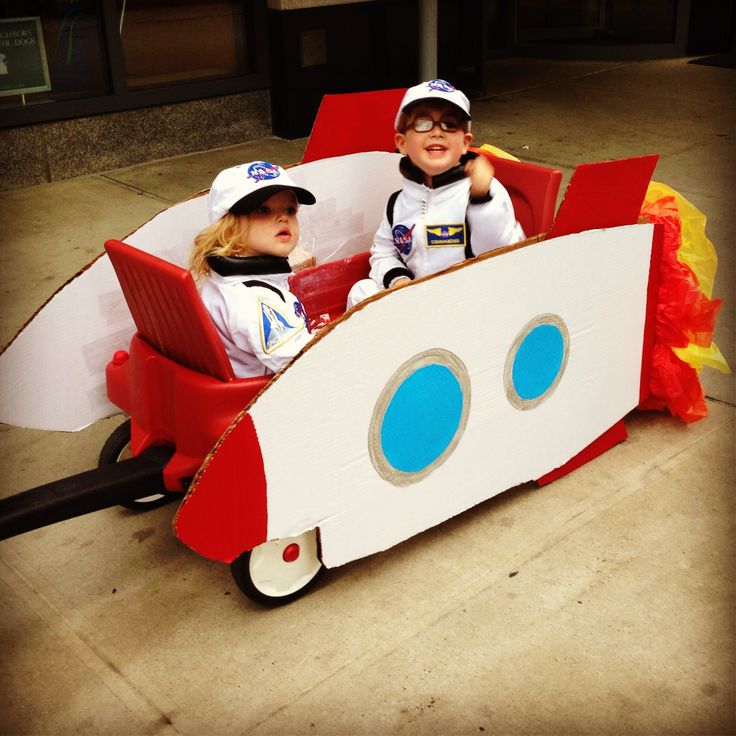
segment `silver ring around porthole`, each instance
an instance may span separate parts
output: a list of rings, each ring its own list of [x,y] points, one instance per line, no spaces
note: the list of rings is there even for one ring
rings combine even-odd
[[[513,342],[507,356],[504,371],[504,386],[507,398],[514,407],[521,410],[529,410],[538,406],[553,394],[565,371],[569,355],[570,343],[569,332],[562,318],[554,314],[543,314],[535,317],[522,328]]]
[[[404,486],[421,481],[447,460],[454,451],[464,432],[470,408],[470,379],[467,369],[458,356],[440,347],[417,354],[400,366],[387,382],[374,407],[368,434],[369,453],[373,466],[381,477],[395,485]]]

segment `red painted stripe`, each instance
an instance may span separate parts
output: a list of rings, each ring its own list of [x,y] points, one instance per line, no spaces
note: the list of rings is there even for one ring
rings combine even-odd
[[[617,444],[625,440],[628,435],[622,418],[589,445],[563,465],[539,478],[536,482],[540,486],[548,484],[562,477],[585,464]]]
[[[266,481],[262,455],[252,418],[246,413],[223,437],[221,443],[212,454],[185,499],[174,521],[175,532],[181,541],[203,556],[230,563],[244,552],[267,540],[267,512]]]
[[[647,290],[647,303],[644,329],[639,404],[643,403],[649,396],[653,353],[655,341],[655,333],[661,270],[661,265],[664,237],[664,224],[655,224],[650,262],[649,278]]]

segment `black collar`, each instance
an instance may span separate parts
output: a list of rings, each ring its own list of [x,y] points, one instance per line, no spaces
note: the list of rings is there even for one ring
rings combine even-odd
[[[477,157],[477,153],[469,151],[462,156],[458,165],[433,177],[432,184],[430,188],[435,189],[458,181],[465,177],[464,167],[467,162]],[[425,181],[425,175],[423,171],[410,160],[408,156],[403,156],[400,162],[400,173],[406,178],[416,183],[424,185]]]
[[[211,269],[222,276],[247,275],[286,274],[293,272],[287,258],[275,256],[265,255],[247,257],[235,256],[217,256],[213,255],[206,258],[207,262]]]

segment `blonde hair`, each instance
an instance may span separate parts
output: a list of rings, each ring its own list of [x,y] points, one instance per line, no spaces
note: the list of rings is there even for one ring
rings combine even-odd
[[[195,237],[193,249],[190,256],[189,268],[196,279],[200,279],[208,274],[210,270],[206,258],[213,255],[224,256],[242,255],[245,249],[242,242],[248,230],[249,220],[248,215],[235,215],[228,212],[220,220],[204,229]]]

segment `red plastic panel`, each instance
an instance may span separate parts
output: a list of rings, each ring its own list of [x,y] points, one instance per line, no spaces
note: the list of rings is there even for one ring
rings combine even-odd
[[[647,156],[579,165],[574,172],[549,234],[549,238],[590,230],[635,224],[638,220],[646,192],[659,156],[655,154]]]
[[[310,320],[310,325],[320,323],[320,315],[329,315],[329,319],[333,319],[345,311],[347,295],[353,284],[360,279],[367,278],[369,273],[369,253],[365,252],[342,259],[299,271],[291,276],[289,280],[291,290],[296,294],[302,303]]]
[[[140,335],[162,354],[187,367],[225,381],[233,380],[234,376],[231,365],[216,329],[202,302],[190,272],[150,254],[116,240],[108,240],[105,246],[121,285],[122,290]]]
[[[403,88],[346,94],[325,95],[322,100],[301,162],[305,163],[325,158],[369,151],[380,151],[393,152],[396,148],[394,138],[395,134],[394,123],[397,111],[406,89]]]
[[[247,414],[233,428],[227,436],[228,442],[222,444],[210,459],[197,483],[190,491],[178,512],[174,522],[175,533],[184,543],[203,556],[230,563],[242,553],[267,540],[267,513],[266,482],[262,457],[255,429],[251,417]]]
[[[592,460],[627,438],[627,433],[623,419],[620,420],[593,442],[563,465],[539,478],[536,482],[540,486],[548,484],[564,476]]]
[[[152,445],[174,445],[175,453],[164,470],[164,482],[168,490],[182,490],[182,480],[192,478],[223,433],[234,419],[268,383],[273,376],[267,376],[223,382],[211,376],[188,369],[163,356],[137,334],[131,341],[130,352],[126,360],[114,359],[106,368],[108,398],[131,416],[131,446],[135,455]]]
[[[550,229],[554,218],[557,197],[562,177],[561,171],[524,162],[520,162],[498,157],[483,149],[472,148],[472,150],[489,158],[495,169],[495,176],[509,192],[517,218],[528,237],[546,232]]]

